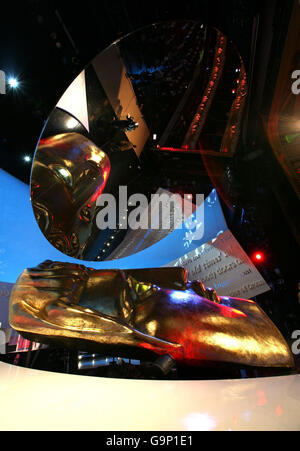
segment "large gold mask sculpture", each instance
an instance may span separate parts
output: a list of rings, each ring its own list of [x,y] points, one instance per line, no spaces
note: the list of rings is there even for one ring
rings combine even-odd
[[[294,367],[293,358],[288,346],[279,331],[263,311],[254,301],[235,298],[218,297],[214,291],[207,289],[199,281],[187,281],[185,270],[181,268],[160,268],[125,270],[96,270],[75,264],[47,261],[34,268],[26,269],[19,277],[13,290],[10,301],[10,325],[26,338],[43,343],[58,344],[78,350],[88,350],[114,356],[146,357],[150,355],[159,355],[168,354],[180,365],[203,365],[221,363],[269,367]]]

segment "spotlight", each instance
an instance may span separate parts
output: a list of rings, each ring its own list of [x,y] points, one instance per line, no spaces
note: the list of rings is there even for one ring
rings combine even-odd
[[[11,77],[8,79],[8,83],[10,87],[14,89],[18,88],[19,84],[19,82],[15,77]]]
[[[23,158],[26,163],[29,163],[31,161],[31,157],[29,155],[25,155]]]
[[[264,254],[261,252],[256,252],[253,257],[256,262],[262,262],[264,259]]]

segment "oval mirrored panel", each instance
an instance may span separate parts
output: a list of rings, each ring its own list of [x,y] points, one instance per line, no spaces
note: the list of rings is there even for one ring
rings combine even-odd
[[[35,216],[40,228],[51,244],[68,256],[90,261],[109,260],[128,256],[151,246],[171,233],[193,214],[199,205],[196,193],[207,196],[215,187],[225,202],[230,203],[226,185],[226,171],[238,143],[247,89],[245,68],[240,56],[232,43],[218,30],[193,21],[158,23],[139,30],[119,40],[100,53],[77,77],[63,95],[50,115],[39,142],[32,167],[31,184],[31,200]]]

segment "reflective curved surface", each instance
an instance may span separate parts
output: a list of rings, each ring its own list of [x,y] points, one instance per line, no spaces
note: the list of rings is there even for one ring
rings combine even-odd
[[[171,233],[179,224],[161,225],[163,213],[157,212],[153,194],[179,195],[180,200],[187,194],[192,204],[189,214],[182,214],[179,225],[199,206],[195,198],[195,192],[207,196],[215,186],[225,201],[227,197],[224,179],[228,162],[234,153],[239,139],[247,88],[245,67],[233,44],[218,30],[193,21],[157,23],[139,30],[119,40],[100,53],[77,77],[63,95],[52,112],[43,131],[34,159],[31,182],[31,197],[34,213],[40,228],[51,244],[67,255],[90,261],[109,260],[127,256],[153,245]],[[137,232],[129,218],[147,213],[155,210],[159,226],[149,239],[150,223]],[[101,201],[105,193],[113,196],[115,221],[108,227],[98,220],[104,207]],[[97,148],[98,154],[104,153],[107,161],[97,173],[86,174],[90,151]],[[188,182],[191,166],[201,175],[203,181],[197,189]],[[71,187],[69,165],[77,168],[78,188]],[[144,203],[137,212],[137,202],[130,202],[131,195],[143,195]],[[186,181],[178,182],[178,159],[180,155],[181,178],[186,175]],[[137,249],[131,244],[142,237],[144,246]],[[40,169],[48,152],[46,175]],[[90,207],[90,195],[94,188],[93,201],[95,205]],[[81,160],[73,155],[81,152]],[[188,155],[195,160],[184,160]],[[61,197],[65,199],[58,202],[53,201]],[[78,196],[82,202],[78,208]],[[72,146],[73,154],[67,152]],[[92,186],[98,183],[98,189]]]

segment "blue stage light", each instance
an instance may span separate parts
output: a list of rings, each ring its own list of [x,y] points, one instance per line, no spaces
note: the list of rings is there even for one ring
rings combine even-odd
[[[14,89],[18,88],[19,84],[19,80],[18,82],[17,78],[13,77],[11,77],[8,79],[8,83],[10,87]]]

